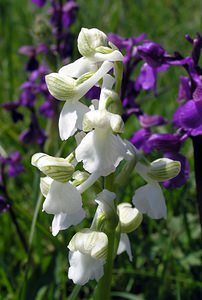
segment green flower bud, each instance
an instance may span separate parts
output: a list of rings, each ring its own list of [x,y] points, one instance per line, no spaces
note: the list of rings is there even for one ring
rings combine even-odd
[[[76,94],[75,85],[76,87],[76,82],[73,78],[57,73],[52,73],[50,74],[45,76],[46,83],[49,91],[51,95],[55,97],[56,99],[64,101],[69,99],[67,98],[72,98]]]
[[[71,252],[72,251],[78,251],[85,255],[89,255],[94,258],[97,259],[103,259],[105,260],[107,255],[108,241],[107,235],[105,233],[91,230],[86,228],[75,234],[71,240],[68,246]]]
[[[123,203],[119,204],[117,208],[118,208],[119,219],[121,227],[121,232],[124,233],[129,233],[137,229],[140,225],[142,221],[143,217],[141,212],[137,209],[132,207],[132,205],[128,203]]]
[[[177,176],[179,173],[181,169],[181,164],[179,161],[175,161],[167,158],[161,158],[156,160],[151,163],[147,173],[148,176],[154,180],[159,181],[159,182],[168,180],[173,178]]]
[[[90,29],[84,28],[82,28],[79,34],[78,39],[78,49],[81,55],[85,56],[86,57],[92,56],[96,51],[96,48],[102,46],[107,46],[108,42],[107,36],[101,31],[95,28]]]
[[[68,163],[66,159],[62,158],[54,157],[47,155],[43,153],[37,153],[32,156],[31,164],[35,166],[41,171],[48,176],[55,180],[63,183],[69,181],[71,178],[74,171],[74,167],[72,164]]]

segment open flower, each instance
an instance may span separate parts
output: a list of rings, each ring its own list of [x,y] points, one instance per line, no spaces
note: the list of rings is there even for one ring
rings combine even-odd
[[[82,123],[84,114],[90,109],[85,105],[78,101],[113,67],[112,63],[105,61],[101,66],[95,73],[87,73],[86,77],[78,78],[77,80],[71,77],[71,73],[67,76],[65,70],[65,76],[62,70],[57,73],[52,73],[46,76],[46,82],[48,86],[49,91],[53,96],[59,100],[66,101],[64,106],[61,112],[59,120],[59,128],[60,136],[62,140],[66,140],[75,133],[77,129],[82,129]]]
[[[85,114],[83,124],[83,131],[90,131],[83,139],[77,148],[75,154],[77,161],[83,161],[84,169],[90,173],[92,173],[99,169],[101,176],[106,176],[115,171],[116,168],[125,155],[125,148],[118,136],[114,134],[122,131],[123,125],[123,121],[119,115],[113,114],[104,109],[100,110],[91,111]]]
[[[165,158],[156,160],[149,165],[145,165],[139,162],[136,165],[135,169],[147,183],[147,184],[141,187],[136,190],[132,200],[133,203],[136,207],[141,213],[146,214],[150,217],[154,219],[166,218],[167,214],[167,210],[164,197],[160,186],[158,181],[165,181],[178,175],[180,170],[180,162]]]
[[[38,153],[32,156],[32,164],[37,167],[48,176],[41,179],[40,185],[42,194],[45,196],[45,200],[43,204],[43,211],[45,211],[49,214],[53,214],[54,218],[52,224],[52,232],[54,236],[61,230],[66,229],[72,225],[75,225],[81,222],[85,216],[85,212],[82,207],[82,200],[81,196],[79,192],[69,181],[75,168],[64,159],[52,157],[47,155],[43,153]]]
[[[90,280],[96,279],[97,282],[104,274],[103,266],[105,262],[107,253],[108,239],[105,233],[91,230],[92,229],[83,229],[82,231],[75,234],[71,240],[68,246],[70,250],[69,257],[70,267],[68,273],[68,277],[73,280],[74,284],[84,285]]]

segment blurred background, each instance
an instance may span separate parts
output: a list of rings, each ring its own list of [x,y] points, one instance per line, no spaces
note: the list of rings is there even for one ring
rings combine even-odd
[[[75,287],[67,277],[68,263],[67,244],[77,229],[74,227],[59,233],[57,237],[52,237],[50,230],[52,216],[41,212],[42,198],[39,191],[39,173],[30,163],[31,156],[42,149],[42,143],[33,143],[29,141],[31,132],[22,134],[25,129],[30,127],[30,118],[34,119],[33,109],[24,105],[17,110],[24,117],[17,115],[14,107],[0,108],[0,144],[2,156],[18,151],[22,158],[11,157],[5,168],[15,166],[15,174],[5,179],[7,199],[13,210],[5,208],[1,210],[0,219],[0,300],[32,300],[52,299],[56,300],[77,299],[91,299],[95,284],[94,280],[82,288]],[[190,162],[190,180],[178,189],[163,189],[168,208],[168,220],[152,220],[145,216],[143,223],[130,237],[134,259],[132,264],[125,253],[116,258],[113,274],[112,291],[112,298],[142,300],[158,299],[197,300],[202,299],[200,236],[200,229],[194,179],[193,160],[193,152],[190,141],[187,141],[182,150]],[[137,36],[145,32],[147,39],[158,43],[170,53],[178,51],[184,56],[190,55],[191,46],[185,39],[185,33],[193,37],[201,30],[201,1],[166,0],[162,1],[139,0],[135,1],[127,0],[106,1],[78,0],[73,22],[71,26],[71,61],[79,57],[76,46],[76,39],[81,27],[95,27],[107,33],[112,32],[126,38]],[[0,104],[17,101],[22,93],[22,83],[27,82],[28,72],[27,62],[30,58],[30,49],[19,50],[23,45],[35,46],[42,41],[47,44],[52,43],[52,29],[49,21],[51,12],[51,1],[40,7],[28,0],[0,0]],[[147,114],[159,114],[171,121],[174,112],[178,105],[176,101],[179,83],[179,76],[185,74],[181,68],[171,68],[166,72],[159,75],[158,82],[158,92],[156,96],[151,92],[138,99]],[[52,135],[44,148],[49,155],[59,153],[63,156],[71,151],[73,140],[65,144],[59,140],[57,130],[57,117],[46,119],[42,113],[37,124]],[[50,71],[55,72],[65,63],[55,55],[47,58]],[[128,201],[134,190],[140,183],[133,177],[130,186],[122,192],[123,200]],[[132,132],[139,129],[139,123],[132,119],[128,125],[127,137],[131,136]],[[89,218],[76,228],[88,227],[91,219],[89,210]],[[37,50],[41,60],[46,54],[45,50]],[[43,101],[41,95],[34,108],[39,108]],[[163,130],[173,131],[169,123]],[[43,138],[42,132],[36,138]],[[86,192],[85,199],[90,196]],[[154,158],[155,153],[149,157]],[[16,166],[19,161],[20,166]]]

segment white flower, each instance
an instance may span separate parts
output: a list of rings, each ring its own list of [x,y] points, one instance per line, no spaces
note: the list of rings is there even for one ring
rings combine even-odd
[[[152,179],[148,174],[149,170],[150,170],[149,166],[147,166],[139,162],[135,165],[135,169],[147,183],[145,186],[139,188],[135,191],[135,195],[133,197],[133,203],[139,211],[146,214],[150,217],[154,219],[157,219],[166,218],[167,214],[167,210],[166,206],[165,199],[160,186],[158,182]]]
[[[135,194],[132,201],[133,203],[139,211],[146,214],[150,217],[154,219],[166,218],[167,214],[167,211],[164,197],[161,189],[159,184],[153,180],[152,184],[151,182],[142,187],[138,188],[135,192]]]
[[[79,99],[83,97],[113,66],[112,63],[105,61],[101,66],[95,73],[82,82],[80,83],[70,76],[75,75],[71,70],[72,66],[68,68],[63,68],[57,73],[50,74],[46,76],[46,82],[49,90],[51,94],[55,97],[60,100],[66,101],[64,106],[61,112],[59,120],[59,128],[60,136],[62,140],[66,140],[75,133],[78,129],[82,129],[82,123],[84,114],[89,111],[88,107],[80,102],[79,103]],[[67,74],[69,70],[69,76]],[[66,83],[70,82],[69,85]]]
[[[119,115],[113,114],[104,109],[100,110],[89,111],[84,117],[83,126],[85,131],[91,130],[83,139],[75,151],[75,154],[77,161],[83,161],[83,165],[84,169],[90,173],[92,173],[99,169],[101,176],[106,176],[115,171],[120,162],[125,156],[125,148],[119,137],[112,132],[121,132],[123,129],[123,121]],[[91,129],[96,128],[93,130]]]
[[[54,236],[57,235],[60,230],[68,229],[72,225],[76,225],[80,223],[85,217],[85,212],[82,206],[82,199],[80,194],[74,186],[69,183],[64,183],[58,182],[54,180],[47,176],[42,178],[40,182],[40,188],[43,195],[46,198],[43,204],[43,210],[50,214],[53,214],[54,216],[52,223],[52,233]]]
[[[120,239],[119,245],[118,247],[117,254],[119,255],[125,251],[128,255],[129,256],[129,260],[132,261],[133,259],[132,253],[131,250],[130,241],[127,234],[123,233],[122,232]]]
[[[77,148],[75,152],[77,161],[83,161],[83,165],[84,169],[90,173],[92,173],[99,169],[101,176],[106,176],[115,171],[120,162],[124,157],[124,149],[120,143],[118,137],[109,131],[99,129],[95,129],[95,130],[88,133]]]
[[[103,270],[103,266],[105,262],[107,253],[108,239],[106,234],[88,229],[83,229],[82,231],[75,234],[67,247],[70,249],[69,257],[70,267],[68,273],[68,277],[73,280],[74,284],[84,285],[90,280],[96,279],[98,281],[102,277],[104,272]]]
[[[110,61],[121,61],[123,60],[123,56],[120,51],[112,49],[107,46],[109,46],[107,36],[101,31],[95,28],[90,29],[84,28],[82,28],[79,34],[78,39],[78,47],[80,54],[84,56],[84,57],[88,57],[90,60],[98,62],[107,60]]]

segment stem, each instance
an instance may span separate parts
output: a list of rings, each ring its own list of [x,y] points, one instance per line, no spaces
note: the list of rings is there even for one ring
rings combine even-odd
[[[202,229],[202,136],[199,135],[192,138],[193,145],[194,151],[194,160],[195,178],[197,195],[198,208],[199,210],[199,215],[201,227]]]
[[[116,101],[116,103],[113,103],[112,108],[112,112],[121,115],[123,113],[123,109],[120,97],[121,91],[122,82],[123,74],[123,63],[119,61],[114,63],[115,71],[116,82],[115,87],[115,91],[118,95],[119,96],[119,100]]]
[[[25,238],[22,232],[18,222],[14,211],[12,207],[12,205],[9,209],[9,212],[14,225],[15,225],[16,230],[18,234],[19,238],[26,253],[28,253],[28,246]]]
[[[100,280],[97,286],[95,293],[94,299],[97,300],[110,300],[111,284],[112,274],[113,266],[114,254],[115,234],[115,228],[114,231],[112,231],[107,234],[108,238],[108,251],[106,263],[104,269],[104,275]]]

